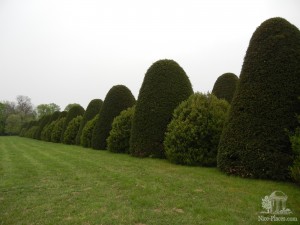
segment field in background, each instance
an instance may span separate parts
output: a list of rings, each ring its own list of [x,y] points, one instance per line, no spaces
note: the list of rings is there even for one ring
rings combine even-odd
[[[133,225],[220,224],[273,224],[271,223],[258,222],[259,212],[263,211],[261,206],[262,198],[276,190],[281,191],[288,195],[287,205],[294,213],[288,216],[296,217],[300,220],[300,187],[290,183],[245,179],[224,175],[215,168],[188,167],[171,164],[165,160],[145,158],[141,159],[122,154],[115,154],[105,151],[99,151],[73,146],[43,142],[30,139],[15,137],[0,137],[0,224],[99,224],[112,225],[116,224]],[[284,224],[279,222],[274,222],[274,224]],[[294,221],[286,224],[296,224]]]

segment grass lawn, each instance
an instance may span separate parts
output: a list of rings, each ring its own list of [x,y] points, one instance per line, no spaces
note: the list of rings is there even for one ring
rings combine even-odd
[[[218,224],[300,224],[300,187],[290,183],[246,179],[226,176],[215,168],[207,168],[180,166],[171,164],[165,160],[153,159],[141,159],[122,154],[116,154],[105,151],[99,151],[72,146],[50,143],[17,137],[0,137],[0,224],[96,224],[112,225],[117,224],[135,225]],[[276,190],[280,190],[288,195],[287,206],[294,213],[285,217],[297,217],[298,222],[258,222],[258,217],[262,211],[261,200],[264,196],[269,195]]]

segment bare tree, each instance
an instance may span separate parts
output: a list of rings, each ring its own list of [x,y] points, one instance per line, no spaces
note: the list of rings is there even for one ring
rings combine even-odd
[[[17,104],[16,108],[22,119],[22,121],[27,120],[25,119],[30,118],[34,117],[34,110],[33,105],[30,98],[26,96],[19,95],[16,99],[17,100]]]

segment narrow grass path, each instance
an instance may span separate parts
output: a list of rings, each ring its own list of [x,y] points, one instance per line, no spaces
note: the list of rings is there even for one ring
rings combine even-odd
[[[0,225],[14,224],[71,224],[140,225],[213,224],[217,225],[232,224],[299,224],[295,222],[258,222],[258,217],[263,209],[261,207],[261,199],[276,190],[280,190],[288,195],[287,207],[294,212],[288,217],[296,217],[300,222],[300,187],[290,183],[245,179],[224,175],[215,168],[186,167],[171,164],[165,160],[153,159],[140,159],[121,154],[115,154],[105,151],[99,151],[73,146],[51,143],[16,137],[0,137]]]

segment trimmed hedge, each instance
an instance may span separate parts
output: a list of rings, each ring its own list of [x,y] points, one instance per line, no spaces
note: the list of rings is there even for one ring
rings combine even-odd
[[[188,98],[193,92],[191,84],[188,77],[183,69],[174,61],[165,59],[166,60],[160,60],[154,63],[146,72],[142,86],[140,90],[132,125],[130,144],[130,151],[131,155],[141,157],[147,157],[147,156],[163,158],[165,155],[163,145],[164,136],[167,126],[171,120],[173,111],[180,103]]]
[[[41,133],[40,139],[44,141],[51,141],[51,135],[54,125],[50,126],[51,123],[52,125],[54,121],[55,122],[60,116],[61,112],[57,111],[55,111],[52,115],[51,113],[49,120],[48,120],[46,125],[44,127]]]
[[[35,133],[34,135],[34,139],[41,140],[41,134],[43,129],[49,122],[51,118],[51,115],[45,115],[47,116],[43,116],[39,121],[38,128]]]
[[[41,134],[41,140],[47,141],[49,142],[51,141],[51,137],[53,130],[55,126],[56,121],[54,121],[52,122],[44,127],[44,128]]]
[[[30,138],[34,138],[34,136],[37,131],[39,127],[38,125],[34,125],[30,127],[25,133],[25,137]]]
[[[67,116],[68,112],[67,111],[64,111],[60,112],[60,114],[57,120],[63,118]]]
[[[300,126],[298,126],[290,137],[290,141],[292,146],[293,154],[294,152],[293,164],[290,168],[291,176],[294,181],[300,185]],[[300,125],[300,115],[298,115],[298,121]]]
[[[92,148],[97,149],[102,149],[102,150],[106,149],[107,144],[106,141],[112,126],[113,119],[120,114],[120,112],[134,105],[135,103],[135,99],[130,90],[126,86],[122,85],[116,85],[111,88],[107,94],[104,101],[99,114],[99,119],[96,124],[93,131],[92,140]]]
[[[212,94],[207,94],[197,93],[190,96],[189,99],[183,102],[175,109],[172,120],[168,126],[165,136],[164,145],[166,153],[167,159],[173,163],[180,164],[204,166],[216,166],[217,162],[217,148],[229,107],[229,103],[225,100],[219,99]]]
[[[214,85],[212,92],[214,95],[220,99],[224,99],[231,103],[233,97],[238,83],[239,78],[234,74],[232,73],[226,73],[220,76],[219,76]]]
[[[132,119],[134,114],[135,108],[134,106],[132,107],[122,111],[119,116],[115,117],[112,124],[112,129],[111,129],[109,137],[107,139],[107,149],[112,152],[121,153],[129,153],[129,145],[131,130]]]
[[[103,102],[101,99],[94,99],[89,103],[85,112],[82,120],[80,126],[78,133],[76,137],[76,144],[79,145],[81,141],[80,141],[82,133],[82,131],[87,122],[91,120],[98,114],[99,114],[100,110],[102,106]]]
[[[93,120],[88,121],[83,129],[81,136],[81,145],[84,147],[91,147],[92,138],[93,130],[95,126],[95,125],[99,119],[99,114],[92,119]]]
[[[242,68],[239,84],[232,102],[227,125],[224,128],[219,146],[218,159],[218,167],[223,171],[229,174],[235,174],[244,177],[250,177],[266,179],[283,180],[290,179],[289,170],[293,160],[291,146],[288,135],[284,130],[294,130],[297,125],[297,121],[295,114],[300,112],[300,104],[297,98],[300,94],[300,33],[297,28],[284,19],[280,18],[273,18],[264,22],[257,28],[252,37],[249,44]]]
[[[48,124],[52,123],[52,122],[57,120],[61,115],[62,112],[58,111],[56,111],[52,114],[51,115],[50,120]]]
[[[38,125],[38,121],[34,120],[27,122],[23,125],[23,128],[20,134],[20,136],[27,137],[31,136],[30,138],[32,138],[34,137],[28,134],[29,129],[33,127],[33,126],[37,126]]]
[[[59,143],[61,139],[61,134],[62,136],[63,129],[66,119],[66,117],[62,117],[56,121],[55,120],[55,124],[52,131],[51,138],[51,142]]]
[[[83,117],[81,116],[77,116],[77,117],[71,120],[68,125],[65,132],[64,133],[64,137],[63,142],[64,144],[68,144],[72,145],[76,144],[76,136],[79,130],[81,122]]]
[[[70,109],[67,114],[66,118],[61,135],[60,142],[63,143],[64,137],[64,133],[66,130],[70,121],[78,116],[83,116],[83,115],[85,111],[83,107],[77,104],[75,105],[71,108]]]

